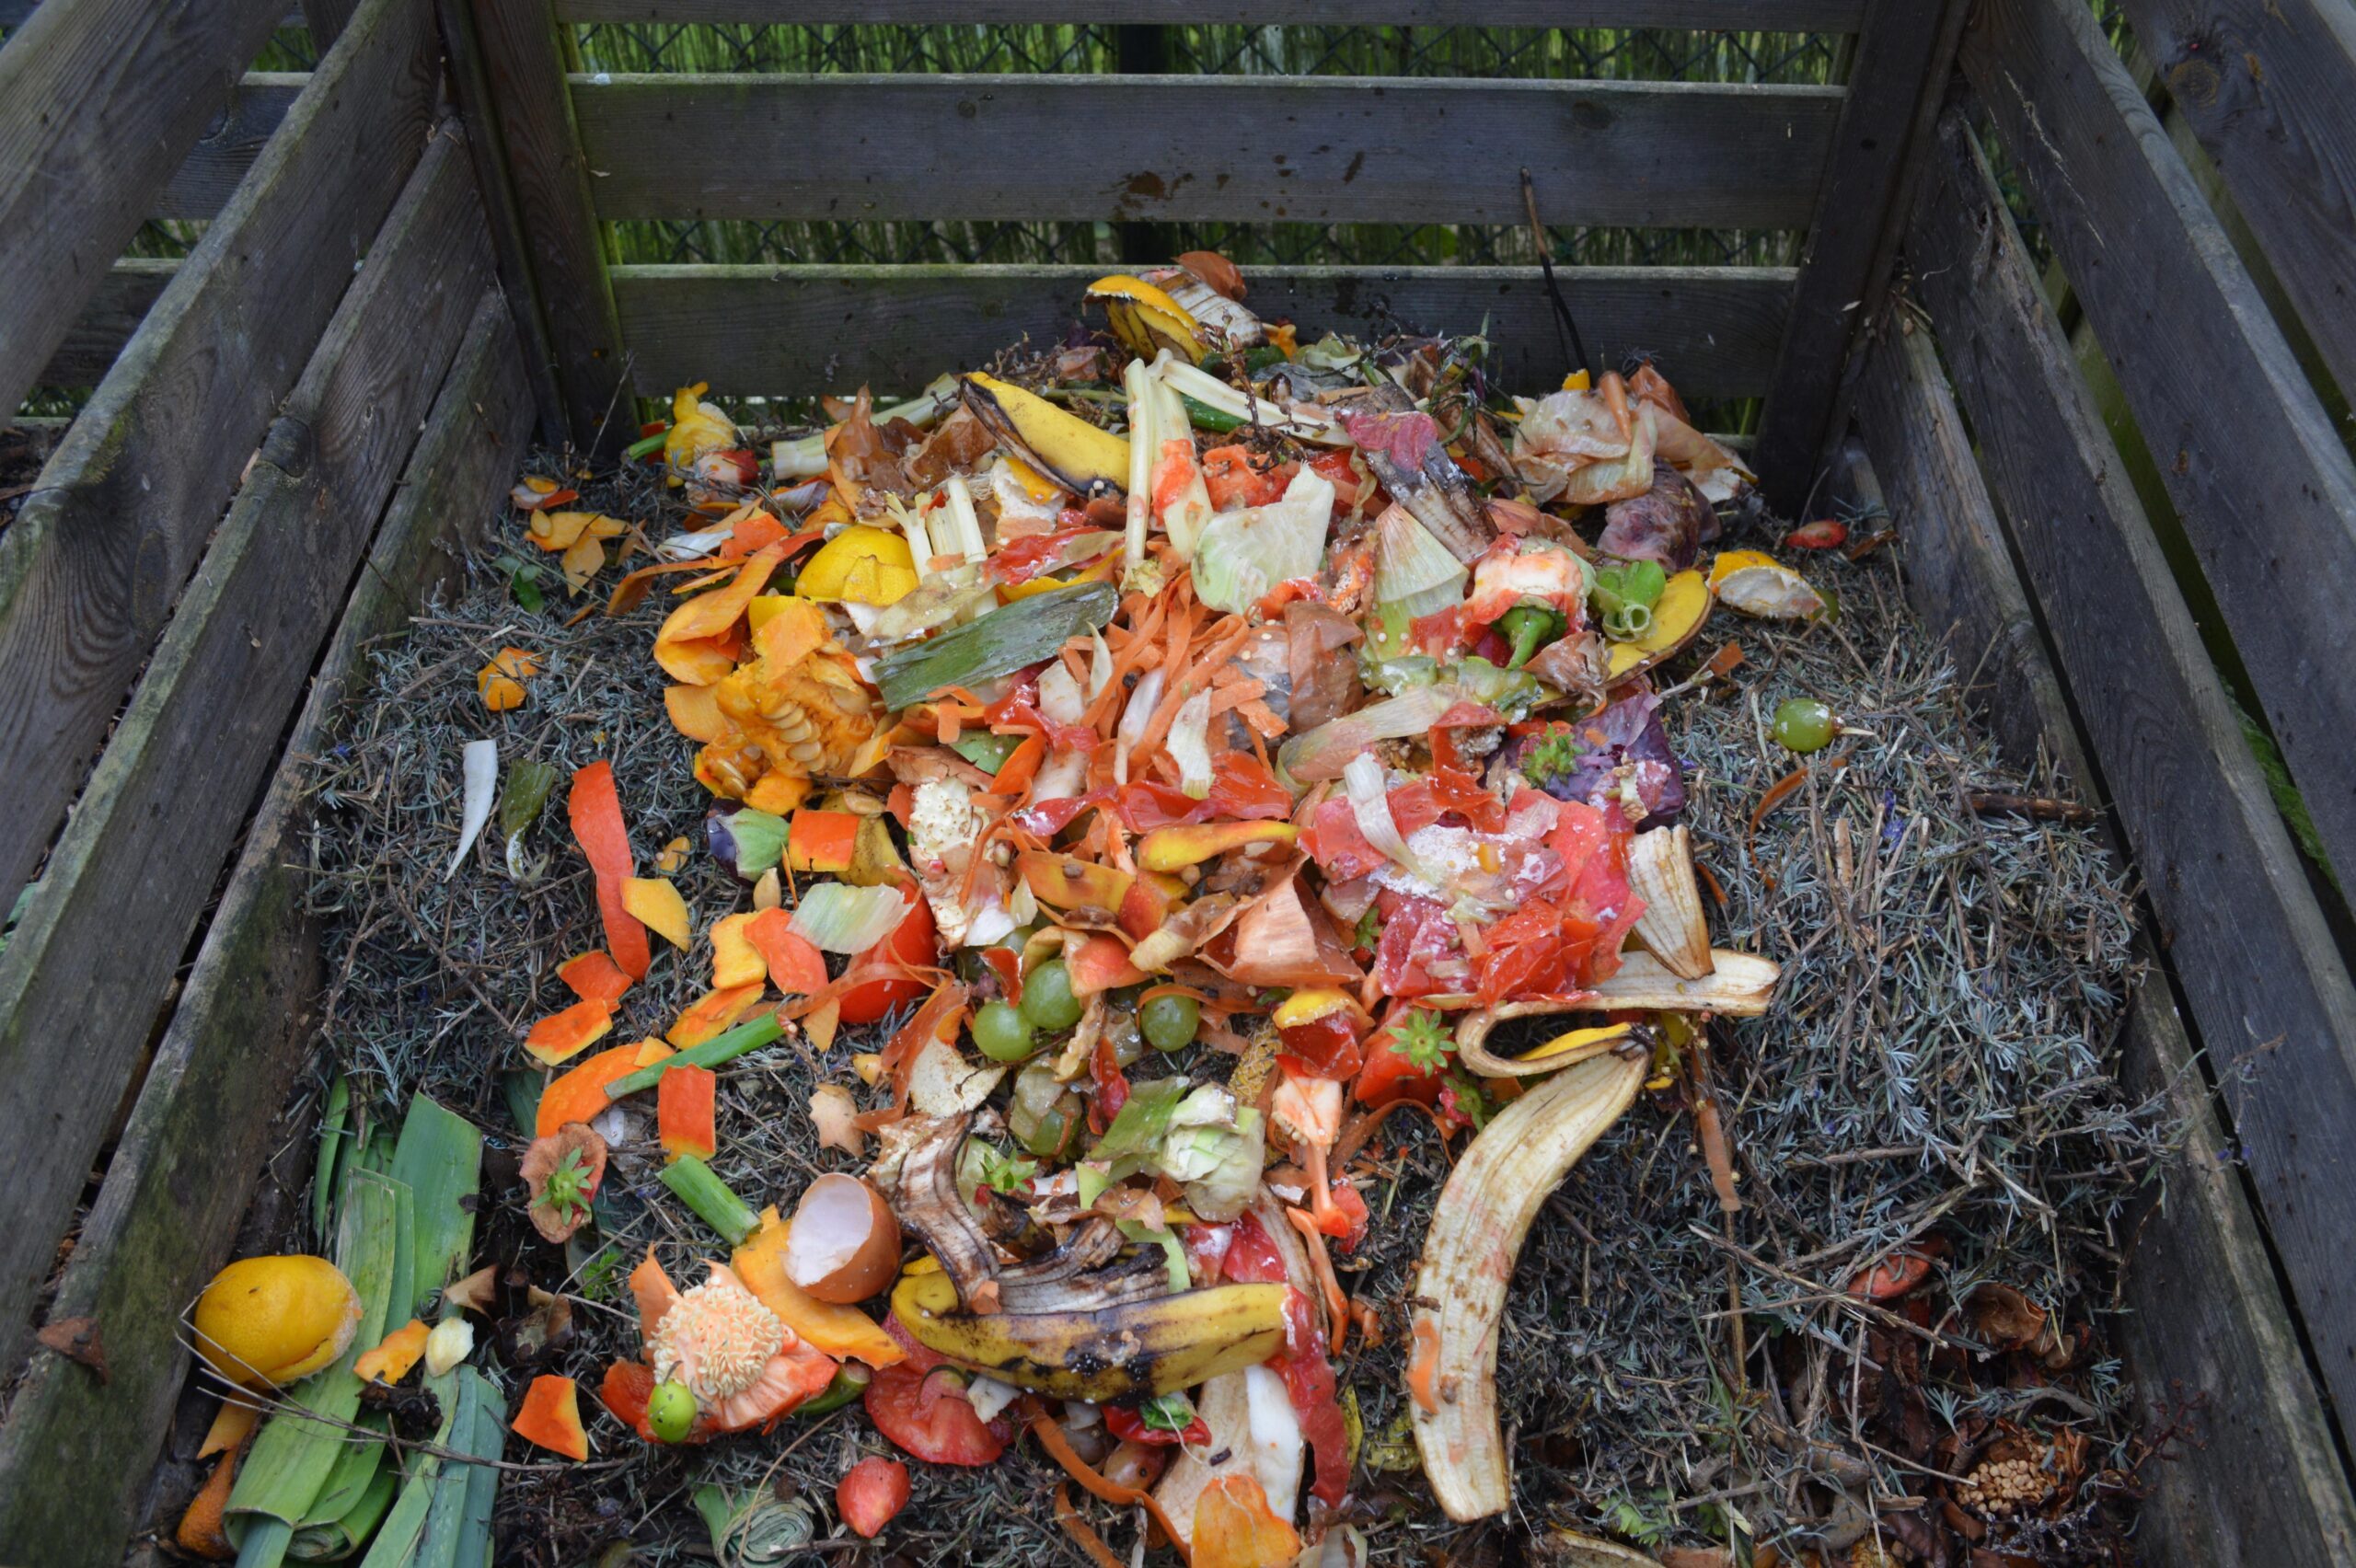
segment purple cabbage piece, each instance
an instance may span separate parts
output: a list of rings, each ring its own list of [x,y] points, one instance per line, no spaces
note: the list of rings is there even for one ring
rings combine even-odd
[[[1640,692],[1611,704],[1593,716],[1570,727],[1574,744],[1579,748],[1569,770],[1534,780],[1543,791],[1554,797],[1600,808],[1622,793],[1624,767],[1645,812],[1637,829],[1670,824],[1686,803],[1681,766],[1670,749],[1659,713],[1660,698],[1649,692]],[[1518,764],[1547,738],[1543,733],[1525,738]]]
[[[732,810],[711,809],[706,818],[707,845],[712,858],[726,870],[742,881],[752,882],[780,863],[788,834],[788,824],[783,818],[747,806]]]
[[[1692,567],[1702,544],[1716,536],[1716,513],[1703,494],[1671,465],[1656,458],[1651,490],[1642,495],[1611,503],[1606,510],[1606,525],[1596,545],[1600,553],[1625,559],[1651,559],[1671,573]]]

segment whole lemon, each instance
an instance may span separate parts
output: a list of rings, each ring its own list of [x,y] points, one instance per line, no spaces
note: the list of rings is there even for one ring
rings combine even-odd
[[[331,1365],[350,1344],[363,1312],[359,1295],[345,1275],[325,1259],[307,1255],[277,1255],[240,1259],[223,1269],[207,1286],[194,1309],[194,1328],[200,1354],[226,1379],[250,1387],[283,1386]]]

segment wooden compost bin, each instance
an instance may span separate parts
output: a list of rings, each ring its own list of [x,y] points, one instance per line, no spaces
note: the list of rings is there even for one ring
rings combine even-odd
[[[598,225],[638,218],[1518,223],[1527,161],[1558,225],[1808,229],[1802,268],[1577,269],[1567,284],[1590,340],[1653,348],[1691,398],[1767,399],[1754,458],[1776,503],[1883,498],[1900,521],[1909,588],[2016,759],[2051,758],[2094,801],[2141,878],[2153,967],[2124,1045],[2131,1079],[2168,1091],[2190,1128],[2189,1156],[2141,1227],[2124,1281],[2126,1348],[2147,1405],[2189,1416],[2200,1439],[2154,1468],[2142,1546],[2154,1563],[2317,1565],[2356,1560],[2342,1416],[2356,1409],[2356,1013],[2337,896],[2287,833],[2187,598],[2220,618],[2332,862],[2356,869],[2356,687],[2334,665],[2356,604],[2356,467],[2316,386],[2356,387],[2356,16],[2339,0],[2124,0],[2171,110],[2166,124],[2079,0],[364,0],[304,6],[324,56],[307,75],[245,75],[284,0],[9,0],[0,56],[0,409],[35,385],[97,384],[0,542],[0,891],[36,885],[0,958],[0,1562],[119,1562],[188,1370],[178,1314],[227,1253],[314,1039],[310,1009],[336,962],[302,908],[303,766],[366,665],[497,511],[529,435],[610,445],[628,401],[702,378],[733,394],[903,387],[1067,323],[1091,267],[606,267]],[[1855,33],[1850,86],[1090,76],[567,76],[559,28],[580,22],[969,22],[1087,21],[1739,27]],[[1560,370],[1534,268],[1255,268],[1254,307],[1315,323],[1489,324],[1511,386]],[[2091,386],[1989,168],[1991,144],[2015,175],[2110,376]],[[108,262],[148,215],[211,219],[185,262]],[[107,1377],[48,1347],[94,1325]],[[2172,564],[2145,506],[2163,498],[2189,550]]]

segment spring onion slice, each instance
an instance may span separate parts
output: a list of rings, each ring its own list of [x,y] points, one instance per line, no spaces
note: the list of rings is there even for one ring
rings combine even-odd
[[[496,741],[485,739],[468,742],[463,748],[463,809],[459,843],[442,877],[446,881],[462,864],[489,819],[497,785],[498,757]]]

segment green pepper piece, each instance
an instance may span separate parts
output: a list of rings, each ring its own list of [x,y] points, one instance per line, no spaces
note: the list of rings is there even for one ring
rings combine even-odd
[[[1511,651],[1506,669],[1519,669],[1541,648],[1559,639],[1567,628],[1567,619],[1561,612],[1537,602],[1526,602],[1507,612],[1496,623],[1496,630],[1508,641]]]
[[[1189,424],[1195,429],[1215,433],[1227,433],[1242,427],[1245,421],[1241,418],[1218,409],[1193,398],[1182,394],[1181,401]]]

